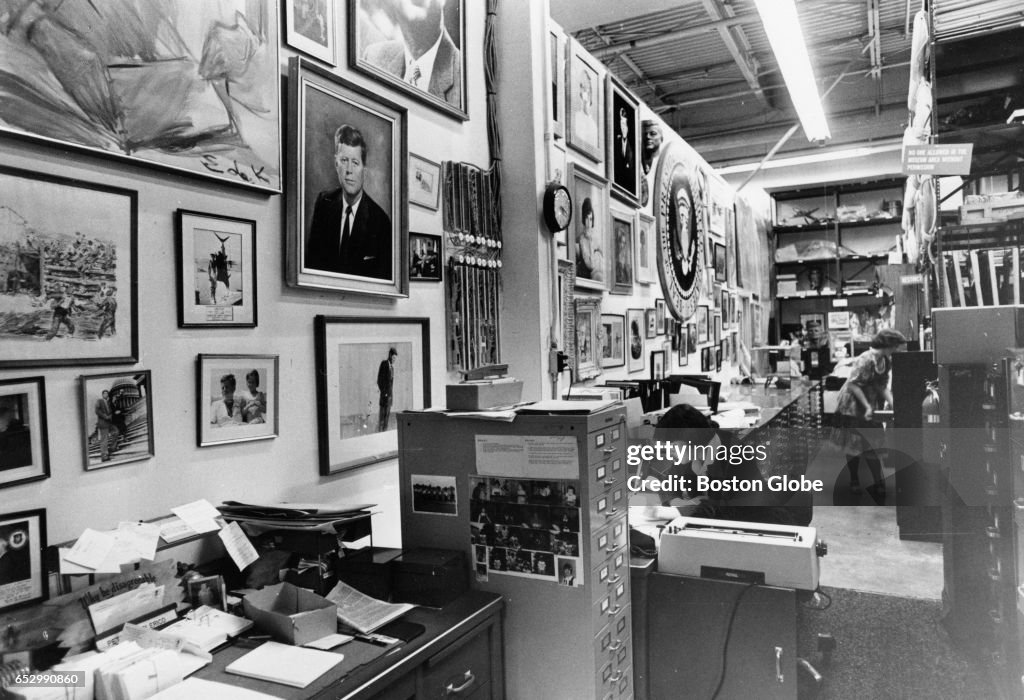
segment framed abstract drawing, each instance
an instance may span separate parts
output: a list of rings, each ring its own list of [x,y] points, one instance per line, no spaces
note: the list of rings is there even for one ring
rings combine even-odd
[[[277,355],[253,355],[245,354],[229,355],[199,354],[197,360],[197,443],[199,447],[274,438],[278,436],[279,418],[279,376]]]
[[[154,456],[151,381],[151,374],[147,369],[80,377],[81,387],[83,458],[86,470],[94,470],[148,459]]]
[[[40,376],[0,380],[0,488],[46,479],[50,476],[49,450],[46,405],[45,379]]]
[[[48,580],[43,559],[46,546],[46,512],[43,508],[18,512],[0,513],[0,540],[4,547],[3,564],[0,568],[0,612],[44,601],[49,597]]]
[[[255,327],[257,322],[256,247],[256,221],[178,209],[176,213],[178,271],[178,326],[184,328],[221,327]]]

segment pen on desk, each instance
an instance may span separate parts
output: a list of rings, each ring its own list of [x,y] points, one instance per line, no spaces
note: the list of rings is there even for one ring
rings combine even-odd
[[[384,656],[387,656],[395,653],[402,649],[402,645],[399,644],[385,653]]]

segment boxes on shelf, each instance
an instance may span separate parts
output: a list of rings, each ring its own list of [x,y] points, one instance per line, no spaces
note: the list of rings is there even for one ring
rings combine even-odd
[[[798,286],[797,275],[794,273],[786,273],[784,274],[778,274],[776,278],[777,284],[777,293],[780,295],[795,295],[798,291]]]
[[[345,550],[346,556],[338,558],[336,568],[337,578],[367,595],[382,600],[390,600],[392,593],[392,561],[402,553],[400,549],[369,547],[357,551]]]
[[[1006,221],[1010,219],[1024,218],[1024,192],[1012,192],[984,195],[968,195],[960,209],[960,224]]]
[[[404,602],[433,607],[441,607],[457,598],[468,589],[468,568],[466,564],[464,551],[421,548],[405,551],[392,562],[394,602]]]

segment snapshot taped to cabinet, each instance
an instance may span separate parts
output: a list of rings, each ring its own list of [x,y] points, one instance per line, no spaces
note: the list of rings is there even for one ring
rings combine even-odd
[[[581,561],[579,483],[574,480],[545,480],[492,477],[470,477],[470,525],[477,578],[482,581],[492,574],[515,576],[547,581],[569,586],[583,586]]]
[[[411,482],[413,512],[435,515],[458,516],[458,504],[456,478],[452,476],[412,474],[410,478]]]

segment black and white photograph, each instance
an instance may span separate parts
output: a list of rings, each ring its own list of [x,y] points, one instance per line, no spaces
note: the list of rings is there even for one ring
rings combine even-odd
[[[706,305],[701,305],[697,307],[696,315],[697,321],[697,343],[706,343],[709,339],[711,311],[710,307]]]
[[[441,183],[441,165],[414,154],[410,154],[408,179],[409,187],[409,202],[431,211],[437,211],[439,207]]]
[[[604,156],[603,149],[603,82],[599,72],[599,63],[585,55],[578,41],[570,38],[568,46],[568,54],[566,76],[567,141],[569,146],[596,162],[600,162]]]
[[[716,282],[725,282],[727,279],[727,263],[725,246],[719,243],[713,243],[713,258],[714,278]]]
[[[178,327],[189,328],[214,327],[255,327],[257,322],[256,247],[256,221],[180,209],[175,213],[178,243]]]
[[[200,354],[197,359],[197,385],[198,407],[197,444],[201,447],[219,444],[275,438],[278,434],[279,402],[278,355],[234,355]]]
[[[50,476],[50,465],[47,423],[45,379],[40,376],[0,380],[0,488],[46,479]]]
[[[612,186],[612,194],[627,203],[636,206],[640,197],[639,184],[641,179],[640,172],[640,138],[639,103],[626,87],[609,72],[606,86],[607,166],[608,178]]]
[[[80,381],[81,390],[83,458],[86,471],[151,459],[154,455],[151,374],[147,369],[98,375],[81,376]]]
[[[634,217],[612,210],[611,220],[612,255],[611,270],[612,276],[610,293],[627,295],[632,294],[634,277]]]
[[[46,546],[46,511],[40,509],[0,514],[0,612],[46,600],[49,592],[47,578],[43,562],[43,553]]]
[[[409,238],[410,257],[409,264],[409,281],[428,281],[437,282],[442,281],[443,273],[443,247],[441,235],[421,233],[410,233]]]
[[[283,0],[285,10],[286,42],[293,47],[332,66],[337,65],[336,46],[336,21],[334,0]]]
[[[625,316],[621,314],[601,314],[601,362],[602,368],[622,367],[625,363],[625,338],[626,334],[625,323]]]
[[[573,204],[572,224],[570,230],[575,232],[572,237],[573,257],[576,267],[576,287],[600,290],[607,288],[608,272],[607,268],[610,260],[608,225],[607,184],[604,178],[572,163],[569,172],[569,188]]]
[[[664,350],[651,351],[651,357],[650,364],[651,368],[650,379],[655,380],[665,379],[666,374],[666,354]]]
[[[641,210],[637,215],[636,238],[636,281],[641,284],[653,284],[657,279],[657,270],[656,257],[657,245],[656,230],[653,217]]]
[[[574,370],[574,377],[576,381],[592,378],[600,374],[602,365],[599,355],[601,347],[600,335],[601,327],[601,320],[600,299],[593,297],[577,297],[574,302],[575,314],[575,348],[576,352]]]
[[[186,581],[187,589],[187,599],[194,609],[204,606],[226,611],[226,594],[224,578],[220,575],[210,575],[193,578]]]
[[[662,335],[666,334],[667,328],[667,323],[672,320],[666,317],[666,304],[664,299],[659,298],[655,300],[656,330],[656,335]]]
[[[677,361],[680,367],[686,367],[689,363],[689,357],[691,345],[693,336],[693,324],[688,324],[684,325],[680,324],[680,336],[677,351]]]
[[[578,558],[564,557],[556,557],[555,565],[558,572],[559,584],[568,587],[578,587],[583,585],[583,577],[577,575],[579,560]]]
[[[658,334],[657,329],[657,314],[655,309],[651,308],[645,310],[645,326],[646,324],[645,339],[651,339],[656,338]]]
[[[458,515],[457,494],[457,482],[454,476],[412,474],[410,478],[411,482],[412,509],[413,513],[454,516]]]
[[[626,316],[627,338],[627,372],[632,373],[643,371],[646,364],[646,357],[644,353],[644,344],[646,329],[645,311],[641,309],[628,309]]]

